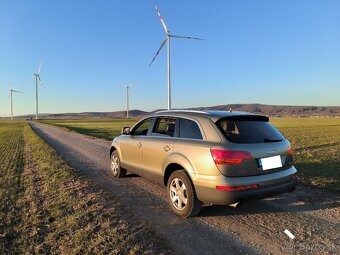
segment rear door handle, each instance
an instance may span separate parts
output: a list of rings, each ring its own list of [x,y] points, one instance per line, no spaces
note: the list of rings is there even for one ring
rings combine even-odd
[[[172,149],[167,145],[162,148],[167,152]]]
[[[138,148],[141,148],[142,147],[142,143],[140,141],[137,145]]]

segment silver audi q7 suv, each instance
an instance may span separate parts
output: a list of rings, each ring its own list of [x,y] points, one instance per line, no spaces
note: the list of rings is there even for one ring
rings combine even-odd
[[[202,203],[207,203],[221,205],[234,204],[249,199],[255,199],[267,197],[293,190],[297,184],[297,172],[293,164],[293,152],[289,141],[275,128],[269,122],[268,117],[244,112],[210,111],[161,111],[141,120],[131,128],[127,127],[122,129],[122,135],[113,139],[110,151],[111,161],[111,169],[113,176],[118,178],[122,177],[129,171],[158,182],[167,187],[167,195],[170,207],[174,213],[182,217],[188,217],[196,215],[200,210]]]

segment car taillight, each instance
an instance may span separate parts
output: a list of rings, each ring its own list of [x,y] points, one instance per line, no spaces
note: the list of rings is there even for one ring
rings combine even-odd
[[[217,191],[218,190],[231,191],[239,191],[253,189],[259,188],[259,185],[257,184],[250,184],[252,185],[236,186],[216,186]]]
[[[293,151],[292,146],[289,146],[288,148],[287,155],[289,155],[293,156]]]
[[[245,151],[224,150],[216,149],[211,149],[211,153],[214,160],[215,164],[222,165],[236,165],[242,163],[244,160],[253,159],[252,155],[249,152]]]

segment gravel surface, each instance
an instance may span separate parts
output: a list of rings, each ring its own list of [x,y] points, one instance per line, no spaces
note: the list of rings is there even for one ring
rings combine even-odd
[[[73,166],[82,171],[103,188],[109,191],[140,219],[145,222],[161,235],[178,254],[340,254],[340,195],[304,186],[298,186],[294,193],[286,193],[276,197],[258,201],[250,201],[243,204],[238,209],[227,206],[205,206],[197,217],[186,219],[178,218],[172,214],[166,200],[165,188],[159,185],[132,174],[122,179],[113,179],[109,171],[109,154],[110,142],[63,130],[53,126],[32,122],[31,125],[34,130],[38,134]],[[287,228],[295,237],[292,241],[284,232]]]

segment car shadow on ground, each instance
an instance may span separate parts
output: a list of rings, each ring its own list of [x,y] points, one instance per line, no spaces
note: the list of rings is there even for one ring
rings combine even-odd
[[[302,197],[299,193],[298,190],[296,194],[292,193],[286,193],[279,195],[279,196],[261,200],[253,200],[245,201],[236,208],[227,205],[223,206],[216,205],[206,206],[203,207],[198,217],[222,216],[239,215],[260,214],[267,213],[292,212],[304,212],[313,211],[336,208],[340,208],[340,200],[339,196],[329,199],[320,199],[310,200],[306,197]]]
[[[129,172],[123,177],[126,178],[137,178],[141,176],[138,175],[133,173],[129,173]]]

